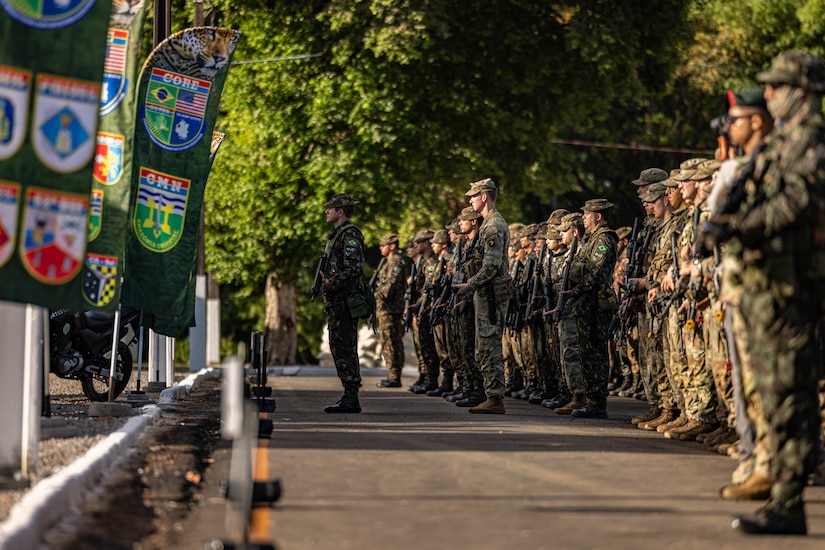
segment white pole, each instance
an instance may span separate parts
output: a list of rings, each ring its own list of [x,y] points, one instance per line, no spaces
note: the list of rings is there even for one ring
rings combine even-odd
[[[121,306],[119,303],[114,315],[113,335],[112,346],[112,351],[110,363],[108,401],[110,402],[114,401],[114,394],[117,366],[118,347],[120,338],[120,328]]]
[[[198,372],[206,367],[206,343],[207,337],[206,306],[206,299],[207,283],[205,275],[196,275],[196,291],[194,313],[195,326],[189,328],[189,372]]]

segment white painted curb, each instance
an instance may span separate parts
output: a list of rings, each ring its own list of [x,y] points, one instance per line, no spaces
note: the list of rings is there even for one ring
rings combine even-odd
[[[41,481],[14,506],[5,521],[0,524],[0,550],[13,550],[37,548],[44,533],[53,527],[71,511],[82,507],[88,497],[94,494],[93,490],[120,460],[132,449],[148,427],[154,424],[161,415],[163,409],[187,398],[190,392],[198,386],[203,378],[220,378],[221,372],[217,369],[207,368],[189,376],[178,385],[162,390],[157,406],[151,405],[143,407],[141,415],[132,418],[121,428],[93,447],[77,460],[53,475]]]

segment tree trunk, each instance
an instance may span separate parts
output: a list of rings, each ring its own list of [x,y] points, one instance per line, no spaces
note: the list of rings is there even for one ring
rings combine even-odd
[[[297,328],[296,324],[297,306],[297,293],[295,287],[292,283],[281,283],[273,272],[267,276],[265,291],[266,304],[265,323],[265,348],[267,355],[267,365],[294,365],[296,361],[297,349]]]

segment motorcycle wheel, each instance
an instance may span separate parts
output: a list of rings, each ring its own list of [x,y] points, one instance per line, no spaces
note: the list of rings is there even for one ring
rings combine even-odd
[[[109,400],[109,375],[95,374],[84,370],[79,375],[84,394],[93,402],[104,402]],[[132,368],[132,357],[128,346],[121,342],[118,345],[118,354],[116,368],[118,373],[122,374],[121,379],[114,378],[114,398],[118,397],[126,388],[130,379]],[[92,358],[93,364],[108,372],[111,362],[111,349],[105,353]]]

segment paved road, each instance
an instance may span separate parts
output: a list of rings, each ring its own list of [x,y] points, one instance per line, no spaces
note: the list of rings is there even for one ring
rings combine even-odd
[[[642,402],[621,397],[609,400],[609,420],[573,419],[522,401],[506,400],[507,415],[474,416],[439,398],[417,396],[403,390],[377,390],[374,378],[365,378],[360,415],[331,416],[321,410],[340,396],[340,385],[334,377],[279,377],[270,380],[279,408],[272,416],[276,429],[268,445],[268,474],[283,481],[283,497],[275,507],[261,511],[268,539],[280,550],[315,549],[590,549],[825,548],[825,487],[808,488],[806,493],[809,533],[807,537],[745,537],[727,527],[728,514],[755,510],[760,503],[727,503],[716,495],[737,464],[731,459],[707,452],[700,444],[665,440],[661,435],[636,429],[628,420],[647,409]],[[228,475],[227,451],[221,451],[203,489],[205,498],[184,526],[183,548],[199,549],[208,537],[227,538],[222,528],[226,505],[216,494],[217,483]]]

